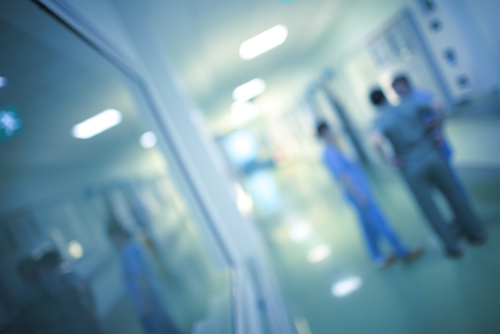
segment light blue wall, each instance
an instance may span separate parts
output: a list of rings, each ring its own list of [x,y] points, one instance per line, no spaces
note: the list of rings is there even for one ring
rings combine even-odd
[[[486,43],[493,60],[495,61],[494,66],[498,76],[500,76],[500,1],[496,0],[463,0],[467,4],[471,12],[471,13],[479,27],[483,38]]]

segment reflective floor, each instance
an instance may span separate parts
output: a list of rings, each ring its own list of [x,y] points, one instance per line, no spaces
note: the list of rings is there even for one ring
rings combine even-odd
[[[444,257],[438,242],[418,212],[395,171],[382,168],[371,172],[370,176],[374,190],[386,214],[404,241],[411,246],[423,246],[426,252],[422,258],[410,264],[397,263],[383,271],[373,268],[365,252],[353,212],[344,203],[336,185],[318,162],[303,163],[288,171],[289,177],[281,180],[280,188],[285,197],[283,210],[276,214],[259,219],[289,310],[299,334],[344,333],[499,333],[498,302],[500,295],[500,260],[497,255],[500,250],[500,178],[493,176],[486,177],[463,174],[464,180],[479,214],[487,226],[490,236],[489,242],[482,246],[467,246],[464,259],[452,260]],[[305,220],[312,228],[310,236],[294,237],[292,231],[294,224],[304,224]],[[316,256],[311,256],[311,249],[316,249]],[[284,173],[278,172],[277,179]],[[334,284],[343,282],[340,287]]]

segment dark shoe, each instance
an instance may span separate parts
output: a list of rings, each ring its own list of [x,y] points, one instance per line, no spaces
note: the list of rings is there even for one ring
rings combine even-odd
[[[455,259],[459,259],[463,257],[464,255],[464,251],[460,248],[458,248],[454,250],[447,249],[445,252],[445,255],[450,258]]]
[[[377,269],[382,270],[387,268],[393,264],[396,261],[397,257],[395,254],[390,254],[384,261],[376,265]]]
[[[468,242],[472,245],[481,245],[487,242],[487,238],[486,234],[482,233],[481,233],[477,235],[472,237],[470,236],[467,237]]]
[[[456,219],[451,225],[450,223],[450,228],[453,234],[457,237],[461,237],[463,234],[463,226],[462,228],[461,223],[460,225]]]
[[[422,256],[423,252],[423,248],[419,247],[409,251],[408,254],[401,260],[405,263],[409,263],[417,259]]]

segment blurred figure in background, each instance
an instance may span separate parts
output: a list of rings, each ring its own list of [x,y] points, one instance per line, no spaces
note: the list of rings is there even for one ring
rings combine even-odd
[[[22,331],[29,333],[59,334],[101,333],[99,326],[95,318],[92,295],[87,282],[71,271],[61,272],[62,260],[59,253],[54,250],[46,253],[37,261],[29,257],[22,259],[18,267],[18,271],[23,284],[16,298],[17,310],[17,317],[22,325]]]
[[[162,300],[162,292],[161,285],[155,272],[151,259],[138,240],[135,239],[131,233],[121,226],[115,218],[111,217],[108,227],[108,234],[119,253],[122,267],[123,277],[127,291],[132,302],[136,312],[140,319],[145,331],[150,334],[170,333],[174,334],[181,333],[177,327],[170,318],[167,313]]]
[[[381,211],[372,194],[370,188],[363,171],[358,163],[351,161],[344,156],[339,145],[336,137],[326,122],[320,121],[317,126],[317,135],[324,140],[325,144],[323,155],[323,161],[332,174],[336,177],[340,184],[348,201],[353,205],[357,212],[362,230],[369,254],[375,266],[382,269],[392,264],[397,257],[408,263],[422,254],[422,249],[409,250],[399,239],[388,223]],[[381,238],[385,238],[389,243],[396,253],[396,255],[384,256],[381,251],[378,244]]]
[[[89,285],[87,281],[72,271],[67,266],[63,268],[63,261],[59,252],[55,250],[53,250],[46,253],[40,258],[39,263],[41,283],[49,298],[57,304],[58,308],[57,312],[61,312],[61,316],[67,324],[67,333],[100,333],[101,331],[95,315],[95,305],[93,296]]]
[[[444,116],[444,108],[431,92],[421,89],[414,89],[411,85],[409,79],[404,75],[398,75],[393,81],[392,86],[394,90],[398,95],[403,103],[405,102],[412,101],[430,106],[430,109],[422,113],[421,117],[423,122],[427,127],[430,135],[435,144],[446,160],[451,163],[452,153],[451,147],[444,136],[442,127]]]
[[[24,333],[50,333],[52,329],[56,329],[52,332],[58,333],[63,331],[57,331],[58,327],[67,328],[57,315],[59,312],[53,312],[54,307],[58,307],[48,297],[41,284],[38,263],[30,257],[26,257],[18,263],[18,274],[23,284],[16,295],[15,327],[17,332]]]
[[[432,190],[436,188],[442,192],[453,210],[456,219],[471,243],[483,243],[486,239],[486,235],[482,226],[478,220],[465,196],[462,195],[452,171],[441,152],[436,146],[432,137],[428,135],[427,127],[421,116],[434,109],[427,103],[411,99],[403,100],[400,105],[396,107],[389,105],[385,96],[380,89],[375,89],[370,96],[372,103],[377,107],[379,114],[374,126],[373,142],[378,147],[382,146],[383,137],[387,138],[392,145],[398,161],[397,165],[401,170],[405,180],[424,213],[434,229],[440,237],[445,246],[446,254],[452,257],[461,257],[463,253],[456,234],[444,220],[432,196]]]
[[[422,113],[421,117],[423,122],[427,129],[429,135],[438,149],[450,166],[451,171],[457,185],[462,194],[466,197],[466,192],[452,164],[452,155],[453,151],[449,142],[445,137],[442,126],[445,115],[444,107],[442,105],[431,92],[421,89],[416,89],[412,87],[408,78],[404,75],[399,75],[394,80],[392,84],[393,89],[401,99],[402,102],[408,102],[412,101],[430,106],[430,109]],[[455,229],[460,230],[459,224],[455,221],[454,226]]]

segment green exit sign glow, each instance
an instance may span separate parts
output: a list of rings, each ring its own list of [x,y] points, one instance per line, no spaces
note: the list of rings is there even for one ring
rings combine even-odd
[[[18,112],[15,104],[9,104],[0,108],[0,142],[5,141],[11,138],[20,132],[22,128],[23,124]]]

